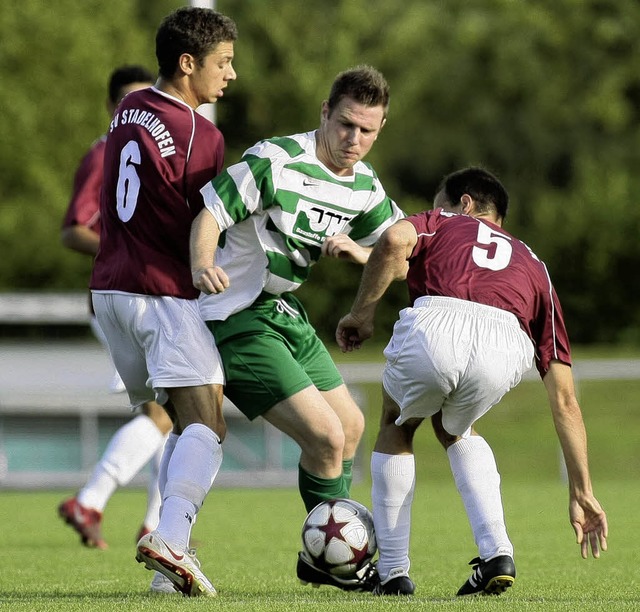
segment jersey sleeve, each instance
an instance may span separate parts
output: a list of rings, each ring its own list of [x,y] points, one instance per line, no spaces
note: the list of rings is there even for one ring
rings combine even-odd
[[[552,360],[558,360],[568,365],[572,364],[569,339],[560,302],[554,288],[549,279],[549,292],[542,298],[537,317],[533,322],[531,330],[536,349],[536,366],[542,378],[546,375]]]
[[[222,231],[246,219],[255,213],[267,208],[273,203],[278,175],[282,164],[277,159],[270,156],[268,144],[264,142],[256,145],[245,152],[241,160],[228,168],[202,189],[205,206],[213,215]]]
[[[85,226],[97,231],[100,205],[100,196],[103,178],[104,140],[99,140],[83,157],[74,177],[72,195],[62,223],[63,228],[79,225]]]
[[[418,239],[411,255],[410,259],[415,258],[420,251],[426,246],[426,239],[435,234],[442,209],[431,210],[423,211],[406,217],[405,220],[411,223],[415,228]]]
[[[369,200],[361,213],[349,223],[350,227],[347,232],[350,238],[361,246],[371,246],[375,244],[385,230],[399,220],[404,218],[405,214],[387,194],[377,176],[373,173],[370,189]]]

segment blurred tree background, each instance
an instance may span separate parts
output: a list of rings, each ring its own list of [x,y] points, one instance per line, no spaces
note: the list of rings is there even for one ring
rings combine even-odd
[[[245,149],[262,138],[310,130],[318,125],[321,104],[336,73],[355,64],[371,63],[383,71],[391,85],[392,96],[389,120],[369,158],[390,194],[408,214],[428,207],[441,176],[464,165],[480,164],[497,173],[510,191],[512,204],[506,228],[530,245],[548,266],[563,305],[573,342],[640,345],[640,5],[636,0],[324,0],[217,0],[216,8],[236,19],[240,32],[234,64],[239,75],[217,107],[217,121],[227,140],[227,163],[234,163]],[[0,290],[39,289],[81,289],[87,286],[90,263],[59,245],[59,230],[77,163],[93,140],[105,131],[108,121],[105,105],[107,77],[115,65],[141,62],[155,70],[154,33],[163,16],[184,3],[166,0],[56,0],[11,0],[0,13],[0,98],[3,115],[0,121],[0,245]],[[350,306],[361,271],[350,264],[322,261],[299,293],[320,333],[331,339],[338,318]],[[377,337],[383,340],[407,298],[402,284],[396,284],[381,310]]]

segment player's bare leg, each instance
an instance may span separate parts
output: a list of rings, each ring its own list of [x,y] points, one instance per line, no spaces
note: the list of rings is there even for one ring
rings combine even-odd
[[[321,501],[349,496],[342,474],[343,470],[342,465],[345,437],[340,420],[335,412],[314,386],[310,386],[275,405],[263,415],[265,419],[296,442],[302,448],[299,467],[299,488],[305,506],[308,512]]]
[[[351,396],[345,384],[329,391],[325,391],[321,392],[324,398],[337,415],[340,420],[345,437],[342,462],[343,470],[343,477],[349,493],[353,477],[352,473],[355,456],[365,428],[365,420],[362,412]]]

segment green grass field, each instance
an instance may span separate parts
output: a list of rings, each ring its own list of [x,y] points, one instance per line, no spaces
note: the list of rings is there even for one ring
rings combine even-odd
[[[220,596],[214,600],[184,599],[178,596],[153,596],[147,592],[152,575],[134,560],[134,539],[145,503],[143,490],[129,489],[117,492],[110,502],[104,520],[104,534],[111,547],[106,552],[83,548],[74,532],[56,517],[56,505],[70,491],[0,492],[0,552],[0,609],[15,611],[112,611],[197,609],[256,612],[300,610],[367,611],[407,609],[444,610],[527,610],[606,611],[640,609],[640,554],[635,547],[640,499],[638,438],[640,381],[581,382],[580,395],[589,432],[592,469],[596,493],[609,515],[610,529],[609,551],[598,560],[582,560],[568,521],[566,487],[561,480],[558,453],[542,384],[524,383],[483,419],[479,428],[494,448],[503,480],[503,495],[508,528],[516,550],[518,576],[513,588],[500,597],[457,600],[454,593],[469,575],[468,561],[477,554],[443,451],[437,446],[427,425],[417,436],[418,483],[413,512],[412,551],[412,577],[419,588],[412,599],[379,599],[367,594],[349,594],[326,587],[318,589],[300,586],[295,577],[295,563],[304,511],[295,489],[264,490],[214,489],[209,495],[193,533],[203,567],[216,586]],[[369,483],[366,477],[368,453],[375,432],[377,389],[366,389],[370,401],[368,429],[361,460],[366,479],[354,487],[353,496],[370,507]]]

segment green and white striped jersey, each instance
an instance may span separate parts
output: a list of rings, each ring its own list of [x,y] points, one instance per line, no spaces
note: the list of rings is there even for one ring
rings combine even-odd
[[[262,291],[274,294],[295,290],[307,279],[311,266],[318,261],[325,238],[340,233],[346,234],[361,246],[372,246],[386,228],[405,215],[386,194],[371,165],[361,161],[355,164],[353,175],[337,176],[322,164],[316,156],[316,131],[285,137],[277,137],[262,141],[246,151],[240,161],[219,175],[202,189],[205,205],[217,220],[222,233],[215,263],[224,269],[230,280],[230,287],[221,294],[200,297],[201,310],[205,320],[222,320],[252,304]]]

